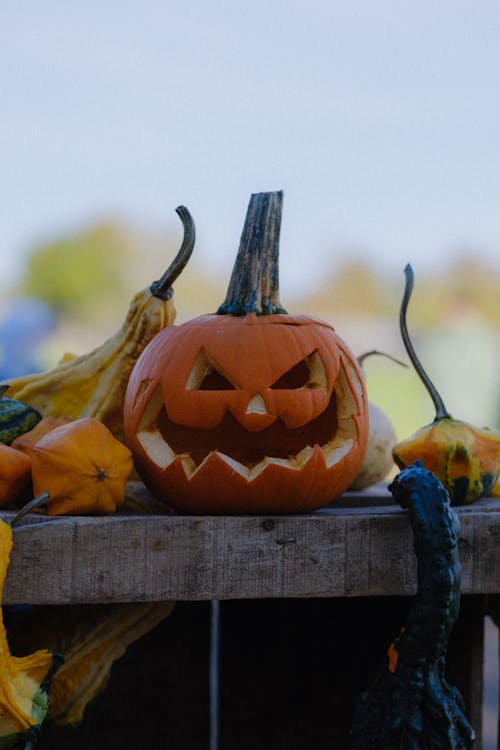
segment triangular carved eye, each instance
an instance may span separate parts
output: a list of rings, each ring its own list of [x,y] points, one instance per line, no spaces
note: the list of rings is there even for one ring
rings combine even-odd
[[[231,383],[211,357],[207,353],[203,347],[199,353],[194,363],[186,384],[186,390],[218,391],[223,390],[234,390],[235,386]]]
[[[206,373],[200,386],[199,390],[203,391],[212,390],[234,390],[234,386],[220,373],[216,370],[211,369]]]
[[[311,389],[326,388],[327,384],[325,368],[318,352],[316,350],[307,357],[296,364],[280,377],[271,387],[271,389]]]

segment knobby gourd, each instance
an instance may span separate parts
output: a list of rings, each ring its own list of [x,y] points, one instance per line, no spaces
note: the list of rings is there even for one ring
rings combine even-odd
[[[18,657],[11,654],[4,625],[2,610],[0,609],[0,750],[14,750],[25,747],[29,742],[35,742],[39,736],[41,725],[48,711],[50,682],[56,670],[60,666],[62,659],[45,648],[26,656]],[[2,592],[12,546],[12,528],[0,519],[0,596]]]
[[[395,499],[409,514],[413,531],[415,552],[417,559],[417,594],[406,622],[399,636],[389,647],[386,658],[370,687],[357,704],[353,722],[353,750],[471,750],[474,740],[474,732],[465,714],[464,702],[458,690],[447,682],[445,675],[445,662],[448,640],[459,612],[461,571],[458,552],[460,525],[455,511],[451,508],[449,496],[440,481],[418,461],[398,474],[389,487]]]
[[[405,269],[406,282],[400,315],[400,328],[405,347],[417,373],[431,396],[436,410],[435,421],[419,430],[412,436],[396,444],[393,451],[394,460],[401,469],[420,458],[425,467],[436,474],[447,489],[454,504],[470,503],[492,491],[500,475],[500,432],[486,428],[478,428],[467,423],[453,418],[446,408],[440,395],[419,361],[409,337],[406,321],[406,313],[413,286],[414,278],[411,266],[407,265]]]
[[[216,314],[206,315],[160,332],[143,352],[131,375],[125,401],[125,438],[133,453],[136,469],[146,485],[169,505],[190,512],[241,512],[304,511],[318,508],[342,493],[349,486],[361,463],[367,442],[368,416],[366,392],[358,361],[330,324],[305,315],[288,315],[279,302],[278,261],[282,192],[252,194],[226,299]]]
[[[187,263],[194,246],[195,232],[193,221],[187,209],[181,206],[176,209],[184,227],[184,240],[178,254],[171,265],[159,280],[133,297],[125,320],[120,329],[100,346],[89,353],[76,357],[65,357],[61,363],[47,372],[26,375],[10,381],[9,394],[29,404],[38,410],[42,416],[68,416],[75,420],[81,417],[93,417],[104,423],[118,439],[123,440],[123,402],[129,376],[136,361],[146,345],[159,331],[174,322],[176,312],[172,297],[172,285]]]

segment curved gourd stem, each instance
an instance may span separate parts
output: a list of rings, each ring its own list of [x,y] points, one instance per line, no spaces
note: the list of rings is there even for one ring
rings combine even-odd
[[[179,206],[175,209],[182,222],[184,230],[184,238],[180,249],[173,262],[165,272],[160,279],[153,282],[150,287],[152,295],[164,300],[169,299],[173,293],[172,285],[179,276],[189,260],[193,250],[195,242],[195,226],[191,215],[187,208],[183,206]]]
[[[217,313],[242,316],[252,313],[259,315],[286,313],[279,300],[279,243],[283,195],[282,191],[253,194],[250,200],[237,256],[224,303],[219,308]]]
[[[356,359],[361,367],[365,359],[369,357],[374,355],[381,356],[388,359],[397,364],[403,367],[408,367],[408,365],[395,357],[379,350],[374,349],[369,351],[365,352]]]
[[[413,288],[414,282],[413,268],[408,263],[404,270],[406,279],[406,283],[400,311],[400,330],[405,347],[409,357],[416,371],[432,399],[436,410],[435,422],[445,418],[451,418],[450,414],[446,408],[440,395],[424,369],[416,354],[409,336],[406,320],[407,309]]]
[[[14,518],[12,520],[10,525],[14,528],[19,525],[23,518],[29,513],[42,505],[46,504],[50,498],[49,492],[43,492],[24,505]]]

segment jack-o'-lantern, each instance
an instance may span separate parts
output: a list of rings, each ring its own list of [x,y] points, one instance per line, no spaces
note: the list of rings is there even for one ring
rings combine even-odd
[[[215,513],[289,512],[314,510],[340,495],[351,483],[361,464],[367,443],[368,413],[364,381],[356,358],[330,325],[308,316],[288,314],[280,305],[278,287],[278,253],[282,192],[252,195],[233,273],[225,302],[217,312],[164,330],[150,342],[134,367],[125,398],[125,432],[139,475],[152,492],[174,508],[190,512]]]

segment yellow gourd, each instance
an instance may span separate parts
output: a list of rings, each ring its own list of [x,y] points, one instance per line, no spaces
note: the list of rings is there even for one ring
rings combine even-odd
[[[12,633],[13,648],[17,650],[42,643],[64,655],[64,663],[53,679],[50,690],[50,705],[48,717],[60,725],[78,724],[83,718],[86,706],[107,687],[113,663],[123,656],[128,646],[151,630],[172,612],[174,605],[172,601],[121,604],[64,606],[60,607],[42,607],[20,612],[13,618]]]
[[[48,709],[49,699],[48,692],[51,678],[61,662],[61,658],[55,655],[46,649],[40,650],[23,657],[16,657],[11,654],[8,643],[1,610],[0,608],[0,748],[25,748],[26,743],[37,738]],[[8,567],[12,541],[12,528],[0,519],[0,595],[3,590],[3,586]]]

